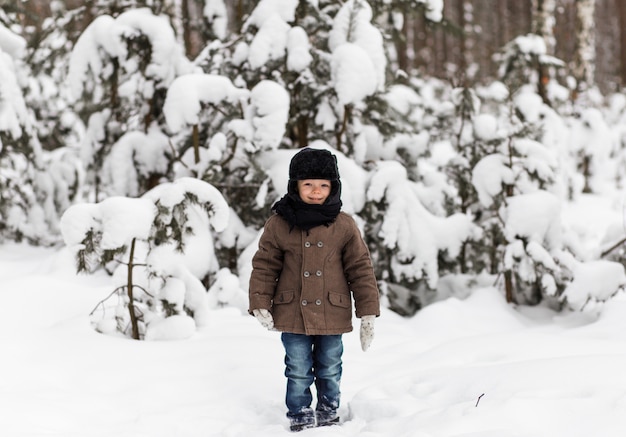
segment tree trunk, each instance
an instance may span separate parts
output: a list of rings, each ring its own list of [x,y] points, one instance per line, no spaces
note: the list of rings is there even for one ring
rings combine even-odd
[[[498,49],[505,45],[509,41],[511,40],[510,27],[509,25],[510,21],[510,11],[508,7],[506,2],[500,1],[497,4],[498,16],[499,18],[496,24],[499,28],[500,38],[498,44]]]
[[[397,30],[393,26],[393,39],[396,52],[397,61],[398,67],[401,71],[409,72],[408,51],[408,45],[407,43],[410,39],[408,30],[409,28],[409,22],[408,24],[409,17],[407,14],[403,14],[403,21],[401,30]]]
[[[206,44],[205,37],[202,31],[202,27],[205,23],[200,2],[196,0],[176,0],[172,8],[175,12],[175,16],[173,20],[173,26],[182,41],[185,51],[186,56],[190,59],[194,59],[202,50]]]
[[[197,164],[200,162],[199,141],[199,129],[198,124],[194,124],[193,126],[192,135],[192,139],[194,154],[194,163]]]
[[[461,77],[461,83],[457,84],[460,86],[467,87],[469,78],[467,77],[469,64],[468,60],[469,54],[468,48],[472,46],[470,38],[473,33],[471,21],[468,23],[466,18],[472,14],[466,14],[466,0],[459,0],[458,7],[458,21],[459,27],[464,31],[459,41],[459,70]]]
[[[129,299],[128,308],[131,322],[132,334],[132,338],[138,340],[140,339],[139,335],[138,320],[136,314],[134,305],[133,286],[134,251],[136,239],[133,238],[131,245],[129,259],[127,269],[127,292]]]
[[[617,1],[618,9],[620,33],[620,68],[621,86],[624,87],[626,86],[626,2],[622,1]]]
[[[593,86],[595,81],[595,74],[594,67],[596,55],[595,44],[595,25],[594,20],[595,4],[595,0],[576,0],[576,49],[574,57],[574,61],[571,67],[573,75],[577,82],[574,98],[578,97],[579,93],[583,92]]]
[[[533,7],[532,14],[532,25],[533,33],[541,36],[545,43],[547,54],[553,56],[556,43],[554,36],[554,29],[556,4],[554,0],[532,0]],[[538,67],[538,93],[542,98],[543,102],[550,105],[549,97],[547,92],[547,88],[550,78],[550,73],[548,68],[544,65],[540,64]]]
[[[18,2],[23,4],[18,6],[25,9],[21,15],[23,18],[23,26],[34,26],[38,32],[40,29],[45,17],[51,16],[50,1],[48,0],[31,0],[28,2]]]
[[[179,32],[182,30],[182,37],[185,50],[185,54],[190,57],[194,50],[193,49],[191,33],[192,32],[191,25],[191,20],[189,7],[188,0],[181,0],[181,19],[182,29],[177,29]]]
[[[533,0],[532,23],[532,32],[539,35],[544,39],[548,55],[554,55],[556,43],[554,36],[554,29],[556,5],[555,0]]]
[[[514,296],[513,289],[512,271],[507,269],[504,273],[505,283],[505,292],[506,302],[509,303],[516,303]]]

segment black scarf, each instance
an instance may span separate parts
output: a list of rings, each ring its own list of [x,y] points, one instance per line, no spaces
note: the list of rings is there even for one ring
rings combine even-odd
[[[320,205],[316,204],[308,204],[302,201],[297,193],[288,193],[273,205],[272,210],[285,219],[289,223],[291,231],[295,226],[308,232],[312,228],[321,225],[329,226],[335,220],[341,209],[342,204],[339,193],[337,192],[330,195],[324,204]]]

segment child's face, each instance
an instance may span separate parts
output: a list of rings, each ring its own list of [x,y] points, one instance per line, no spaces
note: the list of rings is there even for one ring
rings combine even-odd
[[[304,203],[311,204],[323,204],[330,194],[331,190],[331,181],[323,179],[307,179],[297,181],[299,196]]]

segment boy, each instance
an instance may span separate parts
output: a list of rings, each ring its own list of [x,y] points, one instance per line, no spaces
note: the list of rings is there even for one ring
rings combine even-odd
[[[273,206],[274,214],[267,221],[259,243],[259,249],[253,257],[249,291],[249,312],[255,316],[264,327],[282,332],[281,339],[284,346],[287,383],[286,402],[291,431],[299,431],[316,426],[334,425],[340,421],[337,412],[340,401],[340,380],[342,372],[342,334],[352,331],[352,296],[355,300],[356,316],[361,318],[361,345],[365,352],[373,339],[374,318],[380,315],[379,293],[369,252],[353,219],[341,210],[341,184],[335,155],[326,150],[304,148],[292,158],[289,169],[288,193]],[[317,402],[315,411],[311,408],[312,396],[310,387],[315,382]]]

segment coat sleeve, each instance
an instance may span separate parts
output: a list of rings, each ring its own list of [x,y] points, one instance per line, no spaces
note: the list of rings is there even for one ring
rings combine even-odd
[[[258,249],[252,259],[252,271],[249,283],[249,314],[255,309],[264,309],[271,310],[278,278],[282,269],[284,253],[280,248],[275,237],[275,227],[273,218],[269,218],[266,224],[259,241]]]
[[[378,287],[369,251],[361,235],[356,223],[353,222],[352,231],[350,232],[342,253],[344,270],[347,279],[355,301],[355,306],[356,316],[360,318],[366,315],[380,316],[380,300]]]

